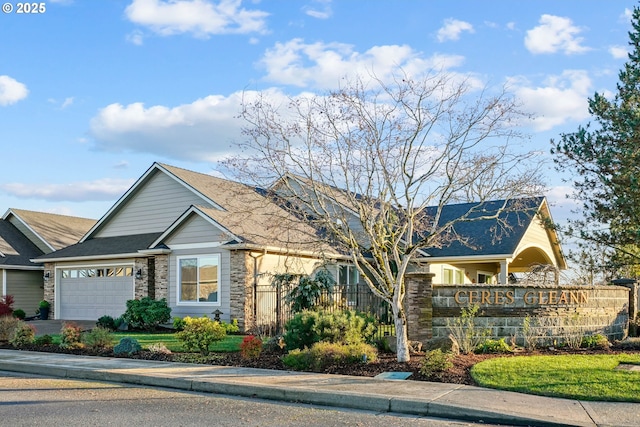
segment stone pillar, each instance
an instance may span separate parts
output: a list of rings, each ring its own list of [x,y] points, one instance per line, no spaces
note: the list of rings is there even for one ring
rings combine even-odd
[[[253,260],[246,251],[230,251],[230,258],[230,321],[237,319],[240,330],[247,333],[255,323],[253,316],[253,307],[254,303],[253,296],[253,289],[254,273]]]
[[[153,294],[154,299],[159,300],[163,298],[169,299],[168,296],[168,282],[169,260],[169,255],[156,255],[155,258],[154,285],[153,289],[154,295]]]
[[[405,303],[407,319],[407,330],[409,340],[422,342],[423,344],[433,337],[432,328],[432,316],[433,312],[432,303],[432,297],[433,289],[432,280],[435,274],[421,271],[407,273],[405,276],[405,284],[406,290]]]
[[[622,286],[626,287],[630,289],[629,296],[629,321],[634,322],[638,314],[640,302],[639,297],[640,299],[640,286],[638,282],[634,279],[616,279],[611,281],[615,285]]]
[[[50,303],[49,319],[56,319],[55,314],[55,285],[56,281],[55,268],[55,263],[45,263],[44,268],[43,274],[44,288],[43,299]]]

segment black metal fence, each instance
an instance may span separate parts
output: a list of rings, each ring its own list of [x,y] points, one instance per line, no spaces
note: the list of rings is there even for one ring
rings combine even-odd
[[[394,334],[394,329],[391,310],[390,306],[383,300],[374,294],[366,284],[358,283],[359,284],[344,286],[336,285],[331,292],[324,291],[313,305],[327,311],[336,311],[348,309],[362,312],[374,317],[378,324],[377,337]],[[257,330],[262,335],[274,336],[283,332],[284,326],[295,314],[291,309],[291,305],[285,301],[285,297],[290,290],[288,286],[276,286],[269,285],[258,285],[255,290],[254,316]]]

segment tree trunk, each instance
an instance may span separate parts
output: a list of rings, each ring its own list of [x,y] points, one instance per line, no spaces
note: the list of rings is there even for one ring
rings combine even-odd
[[[394,306],[393,309],[395,328],[396,337],[397,341],[397,362],[406,362],[410,361],[409,342],[408,342],[406,318],[404,311],[401,307]]]

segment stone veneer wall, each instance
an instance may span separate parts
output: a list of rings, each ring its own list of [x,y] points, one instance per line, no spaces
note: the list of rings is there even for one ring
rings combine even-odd
[[[133,271],[134,277],[134,299],[140,299],[148,296],[148,276],[149,278],[148,259],[146,258],[136,258],[134,261],[134,267]],[[138,271],[141,271],[141,278],[136,277]]]
[[[489,329],[493,337],[515,338],[519,344],[523,344],[522,326],[525,317],[529,316],[535,326],[538,319],[546,320],[550,327],[545,328],[544,336],[550,341],[562,338],[563,327],[579,327],[585,334],[600,333],[611,339],[620,339],[626,337],[629,318],[629,289],[618,286],[570,286],[518,285],[495,285],[477,284],[475,285],[433,285],[432,303],[433,307],[432,329],[434,338],[448,336],[447,321],[451,322],[460,315],[462,308],[477,304],[480,309],[476,322],[479,327]]]
[[[55,319],[55,265],[52,263],[45,263],[44,268],[43,275],[49,274],[49,278],[44,280],[44,292],[43,299],[50,302],[50,306],[49,319]]]
[[[435,274],[423,272],[411,272],[406,274],[405,279],[405,286],[406,290],[405,301],[405,306],[407,322],[407,332],[409,340],[416,341],[425,342],[433,337],[432,328],[432,317],[433,313],[432,298],[432,280]]]
[[[230,251],[230,321],[237,319],[241,331],[247,332],[255,324],[253,308],[254,303],[253,290],[253,284],[254,272],[253,261],[247,251]]]

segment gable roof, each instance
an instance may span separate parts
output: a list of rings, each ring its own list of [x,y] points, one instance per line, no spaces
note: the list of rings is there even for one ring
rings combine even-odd
[[[468,216],[465,220],[456,223],[453,227],[455,235],[460,236],[460,239],[455,239],[439,248],[437,247],[424,249],[430,257],[468,257],[480,255],[513,255],[528,228],[545,201],[544,197],[518,199],[489,201],[480,204],[474,203],[467,203],[446,205],[441,209],[440,224]],[[426,215],[433,217],[437,211],[437,207],[430,207],[426,209]],[[504,210],[495,218],[482,218],[496,215],[502,209]],[[466,239],[467,243],[462,242],[461,238]]]
[[[79,241],[82,237],[96,222],[96,220],[78,217],[18,209],[9,209],[2,218],[7,221],[13,216],[30,231],[45,245],[52,251],[58,250],[75,243]]]
[[[34,264],[29,260],[35,257],[42,255],[43,251],[39,249],[36,245],[25,236],[12,224],[8,220],[0,219],[0,268],[20,268],[41,269],[42,267]]]

